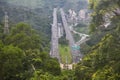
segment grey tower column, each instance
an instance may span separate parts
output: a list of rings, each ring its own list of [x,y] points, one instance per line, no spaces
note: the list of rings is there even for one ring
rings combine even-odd
[[[58,27],[57,23],[58,25],[57,20],[57,8],[54,8],[53,13],[53,19],[52,30],[51,28],[52,32],[51,43],[51,55],[50,53],[51,57],[56,58],[60,61],[59,53],[58,44]]]
[[[8,34],[9,32],[9,26],[8,21],[9,23],[8,18],[9,20],[7,12],[5,12],[4,23],[4,34]]]

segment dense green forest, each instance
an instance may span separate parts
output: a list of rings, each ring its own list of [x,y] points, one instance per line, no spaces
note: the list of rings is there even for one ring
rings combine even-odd
[[[90,50],[84,57],[82,61],[76,66],[75,71],[76,80],[120,80],[120,34],[120,21],[119,23],[120,17],[119,10],[115,10],[118,9],[120,9],[120,1],[118,0],[98,0],[90,0],[90,9],[92,9],[93,10],[92,15],[92,20],[90,26],[91,40],[87,42],[92,48]],[[105,21],[104,18],[106,14],[112,14],[112,17],[107,17],[109,18],[111,22],[109,26],[106,29],[104,25],[103,25]]]
[[[19,0],[21,1],[15,0],[4,0],[4,1],[12,4],[22,6],[20,5],[31,8],[35,9],[33,8],[38,8],[51,9],[51,10],[55,7],[62,7],[66,9],[72,9],[70,8],[77,10],[79,10],[87,7],[88,3],[87,5],[87,0],[73,0],[75,1],[71,0],[50,0],[52,1],[46,0],[33,0],[35,1],[29,0]]]
[[[18,1],[14,0],[0,0],[0,80],[120,80],[120,1],[118,0],[89,0],[89,8],[91,11],[91,17],[92,19],[90,23],[89,28],[90,40],[86,42],[83,52],[84,52],[84,56],[82,60],[77,64],[75,64],[73,70],[61,70],[58,60],[56,58],[52,58],[49,56],[50,46],[50,39],[51,31],[50,26],[52,19],[52,9],[55,7],[62,7],[67,10],[67,9],[71,8],[77,10],[75,11],[85,8],[88,4],[84,3],[87,1],[81,0],[50,0],[52,1],[46,0],[34,0],[36,1],[22,0]],[[4,11],[7,11],[9,16],[9,22],[10,30],[9,34],[5,34],[3,33],[4,29],[4,20],[3,22]],[[109,19],[109,22],[106,22],[106,14],[107,16],[108,14],[107,19]],[[110,21],[110,23],[107,27],[103,24],[109,23]],[[64,44],[64,40],[59,41]],[[24,2],[24,4],[21,3]]]
[[[44,74],[59,75],[61,73],[58,61],[56,60],[58,59],[53,59],[49,57],[48,52],[48,47],[47,40],[44,39],[44,37],[40,36],[35,30],[31,28],[28,24],[24,23],[19,23],[12,27],[10,34],[6,35],[2,34],[2,30],[1,32],[0,47],[0,69],[1,71],[0,76],[0,80],[36,80],[33,78],[36,78],[37,74],[40,77],[39,75],[42,74],[41,76],[41,80],[42,80],[42,76],[44,78],[48,75],[44,76]]]

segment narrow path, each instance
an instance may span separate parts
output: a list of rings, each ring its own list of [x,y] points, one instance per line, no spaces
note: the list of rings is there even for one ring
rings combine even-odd
[[[70,30],[75,34],[78,34],[81,38],[77,43],[76,41],[76,45],[79,45],[89,40],[90,39],[89,35],[81,33],[78,32],[73,29]]]

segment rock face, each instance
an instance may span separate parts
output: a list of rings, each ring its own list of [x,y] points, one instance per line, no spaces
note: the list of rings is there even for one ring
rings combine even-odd
[[[102,18],[103,18],[104,23],[100,25],[100,29],[102,30],[107,29],[109,29],[113,27],[109,25],[111,25],[111,20],[116,14],[116,16],[120,16],[120,9],[118,8],[114,10],[106,13]]]
[[[86,19],[88,15],[87,14],[87,10],[85,9],[81,9],[83,10],[80,10],[78,14],[79,20],[85,20]]]
[[[90,14],[87,9],[81,9],[78,14],[78,20],[81,21],[89,21],[90,19]]]
[[[75,25],[76,22],[77,24],[77,18],[78,20],[77,15],[77,14],[74,10],[70,9],[67,11],[69,12],[68,17],[68,22],[71,24]]]
[[[90,14],[87,9],[82,9],[78,11],[80,12],[76,13],[74,10],[70,9],[69,8],[68,13],[69,13],[67,19],[70,25],[76,26],[78,23],[83,22],[89,22],[90,20]]]

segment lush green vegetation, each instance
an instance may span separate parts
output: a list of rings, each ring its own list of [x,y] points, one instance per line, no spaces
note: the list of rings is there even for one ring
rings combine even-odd
[[[90,46],[92,46],[91,50],[89,51],[87,55],[85,55],[82,61],[76,66],[75,71],[76,80],[119,80],[120,78],[120,59],[120,35],[119,37],[120,29],[120,23],[119,25],[120,15],[116,12],[113,11],[117,9],[115,8],[120,8],[120,1],[116,0],[112,1],[114,0],[90,0],[90,8],[94,10],[92,16],[92,21],[90,26],[91,34],[91,40],[87,42]],[[102,24],[105,23],[104,22],[104,17],[106,13],[109,14],[111,14],[111,12],[114,12],[115,15],[113,17],[109,18],[111,20],[111,24],[106,29]],[[101,24],[102,26],[102,28],[101,29]],[[94,41],[96,42],[93,42]]]
[[[88,22],[85,21],[85,22],[80,22],[78,25],[74,26],[74,30],[80,33],[84,33],[84,34],[91,35],[89,34],[89,25],[88,25]],[[90,47],[91,47],[89,44],[90,44],[90,41],[88,41],[88,43],[84,43],[80,45],[80,50],[82,54],[87,54],[91,48]],[[81,38],[79,34],[75,34],[73,33],[73,36],[76,42],[78,42]],[[94,43],[94,41],[92,41]],[[92,39],[93,40],[93,39]],[[88,44],[89,43],[89,44]]]
[[[72,62],[72,56],[71,55],[69,46],[65,45],[59,45],[59,51],[61,59],[61,62],[65,64],[67,60],[67,64],[73,63]]]
[[[89,29],[88,25],[82,24],[78,24],[75,28],[76,31],[82,33],[88,34],[89,32],[89,31],[88,27]]]
[[[33,0],[35,1],[29,0],[19,0],[21,1],[15,0],[11,0],[13,1],[7,0],[3,0],[6,1],[12,4],[21,6],[21,5],[26,7],[33,8],[43,8],[48,10],[49,9],[53,9],[55,7],[62,7],[66,9],[67,11],[67,9],[71,9],[71,8],[79,11],[81,9],[87,8],[88,4],[87,5],[87,0],[73,0],[75,1],[71,0],[50,0],[52,1],[46,0]]]
[[[65,37],[65,33],[59,40],[59,51],[61,59],[61,62],[65,64],[67,63],[68,64],[72,63],[72,57],[70,49],[68,42]],[[67,62],[66,63],[66,61],[67,61]]]
[[[55,75],[60,75],[61,73],[60,67],[58,62],[57,59],[53,59],[49,57],[48,50],[48,45],[50,45],[45,43],[47,42],[44,37],[45,36],[40,35],[33,29],[27,24],[23,23],[19,23],[11,29],[9,34],[7,35],[2,34],[3,32],[1,31],[2,39],[1,37],[0,44],[0,69],[1,71],[0,75],[0,79],[5,80],[35,80],[36,78],[36,76],[43,77],[40,79],[44,78],[42,79],[44,80],[48,74],[52,75],[57,76]]]
[[[35,9],[26,11],[25,12],[23,7],[11,6],[6,3],[0,3],[0,21],[0,74],[0,80],[120,80],[120,26],[120,14],[118,9],[120,9],[120,1],[118,0],[89,0],[90,2],[90,9],[92,9],[92,20],[90,24],[90,30],[91,40],[87,41],[86,44],[81,44],[85,48],[81,51],[85,53],[85,54],[82,60],[82,61],[75,65],[74,66],[73,70],[61,70],[60,67],[58,60],[55,58],[50,58],[49,54],[49,39],[51,39],[46,37],[50,36],[50,28],[49,26],[51,21],[51,11],[54,6],[55,8],[58,4],[63,7],[64,6],[66,10],[69,7],[76,8],[77,5],[75,5],[77,0],[75,2],[72,0],[57,0],[53,1],[45,0],[47,2],[45,3],[46,7],[40,4],[39,3],[40,9]],[[68,42],[65,39],[61,38],[59,42],[60,43],[59,47],[59,51],[60,51],[63,63],[66,63],[66,57],[67,55],[68,63],[71,63],[72,58],[70,54],[70,50],[68,46]],[[3,5],[5,9],[9,13],[10,17],[10,33],[8,34],[3,34],[3,27],[2,16],[4,15],[2,9]],[[105,21],[104,19],[106,14],[115,14],[111,16],[113,17],[109,17],[111,23],[106,29],[104,25]],[[80,32],[84,31],[87,27],[83,28],[86,25],[80,24],[75,28]],[[17,22],[23,21],[24,19],[26,23],[19,23]],[[36,3],[32,2],[33,6],[31,7],[35,7]],[[44,12],[44,9],[45,9],[49,10]],[[37,29],[39,31],[37,31],[33,29]],[[42,14],[38,14],[36,13],[41,13]],[[18,14],[18,13],[22,15],[18,15]],[[24,17],[26,14],[26,18]],[[59,4],[60,3],[63,5]],[[70,4],[72,5],[67,5]],[[25,5],[28,6],[30,5]],[[12,17],[15,16],[17,17]],[[29,23],[31,24],[26,24]]]
[[[74,26],[74,30],[80,33],[83,33],[88,34],[89,32],[89,26],[88,28],[89,25],[84,22],[85,23],[79,23],[78,25]],[[76,42],[80,40],[82,38],[78,35],[80,34],[74,34],[73,32],[74,38]]]

